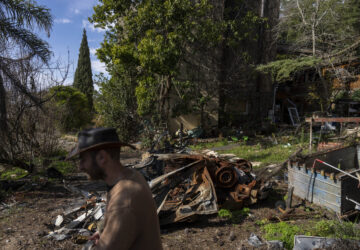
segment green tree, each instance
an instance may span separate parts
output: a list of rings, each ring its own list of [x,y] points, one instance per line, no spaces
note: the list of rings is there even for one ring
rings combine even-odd
[[[137,105],[135,95],[135,87],[131,85],[131,81],[126,81],[126,79],[119,79],[115,76],[110,79],[106,79],[103,75],[99,75],[96,82],[100,89],[101,95],[97,96],[94,103],[100,121],[106,126],[117,128],[120,139],[124,141],[134,140],[138,134],[139,128],[138,124],[139,122],[139,117],[136,111]],[[119,84],[120,81],[123,84]]]
[[[49,92],[50,96],[53,96],[57,110],[58,116],[59,126],[62,131],[67,132],[80,129],[87,125],[91,121],[91,117],[88,105],[88,101],[86,95],[74,88],[69,86],[57,86],[51,88]]]
[[[243,6],[246,1],[225,1],[232,3],[225,6],[222,2],[207,0],[196,1],[184,0],[169,0],[163,1],[147,0],[143,1],[111,0],[101,0],[99,5],[94,7],[95,13],[90,20],[98,27],[108,29],[101,47],[97,52],[98,58],[107,65],[114,84],[123,86],[115,89],[135,89],[130,91],[136,99],[130,101],[131,105],[126,111],[136,109],[138,115],[160,122],[165,122],[170,114],[177,115],[190,112],[196,110],[201,112],[212,97],[217,94],[219,81],[231,79],[230,72],[234,73],[239,63],[243,63],[251,56],[242,50],[242,44],[247,40],[255,39],[255,28],[253,24],[259,23],[260,18]],[[232,53],[236,59],[233,64],[223,65],[222,51],[224,47],[228,48],[226,54]],[[221,71],[226,72],[220,80],[216,76]],[[226,6],[226,11],[219,11]]]
[[[25,120],[25,116],[26,110],[32,110],[34,114],[31,119],[37,117],[38,112],[42,107],[42,101],[34,90],[36,84],[34,80],[35,70],[30,66],[35,65],[37,60],[45,64],[49,62],[51,53],[49,49],[49,45],[38,36],[33,30],[44,31],[49,36],[51,28],[53,23],[53,19],[48,8],[38,5],[35,1],[29,0],[0,0],[0,163],[13,164],[31,170],[31,166],[27,163],[31,154],[33,148],[39,148],[38,140],[34,137],[38,136],[31,125],[35,124],[33,121]]]
[[[140,115],[147,115],[155,112],[160,114],[160,120],[166,120],[169,114],[168,100],[170,91],[176,84],[180,85],[184,82],[177,80],[182,60],[189,55],[188,50],[196,43],[198,47],[204,46],[222,37],[214,37],[220,32],[214,32],[217,28],[210,15],[212,6],[206,1],[195,2],[191,1],[149,1],[101,1],[100,5],[96,6],[92,21],[99,26],[110,28],[102,46],[98,53],[100,59],[122,74],[126,74],[127,78],[134,79],[137,83],[135,94],[137,99],[137,110]],[[115,19],[115,27],[111,26]]]
[[[79,51],[79,54],[77,67],[75,73],[74,79],[73,86],[78,89],[83,93],[85,94],[88,100],[88,105],[90,110],[93,110],[93,96],[94,88],[93,84],[91,64],[90,55],[87,39],[86,30],[84,29],[81,43]]]
[[[322,87],[315,96],[319,98],[323,108],[328,107],[331,101],[332,91],[332,79],[336,78],[341,82],[345,82],[342,76],[336,68],[336,64],[348,62],[348,58],[353,56],[356,48],[360,45],[359,35],[355,28],[357,19],[354,18],[357,14],[353,12],[349,1],[335,0],[282,0],[282,16],[276,29],[278,41],[281,45],[288,45],[288,51],[287,58],[272,62],[266,65],[262,65],[257,68],[261,71],[271,73],[274,80],[279,83],[287,80],[291,80],[295,73],[310,69],[315,69]],[[327,74],[325,77],[323,69],[327,67]]]
[[[36,27],[41,30],[44,30],[49,36],[53,21],[52,17],[48,9],[42,6],[37,5],[36,2],[29,0],[0,0],[0,127],[1,131],[6,133],[7,129],[6,110],[6,91],[4,85],[4,77],[14,87],[29,97],[34,103],[39,104],[39,100],[35,96],[31,95],[29,90],[17,79],[16,74],[12,69],[11,65],[21,60],[30,60],[35,57],[37,57],[44,62],[48,62],[50,58],[50,52],[48,44],[31,31]],[[15,58],[11,56],[21,51],[24,55],[20,58]]]

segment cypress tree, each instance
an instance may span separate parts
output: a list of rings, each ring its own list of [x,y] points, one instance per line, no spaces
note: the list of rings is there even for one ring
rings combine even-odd
[[[90,55],[87,39],[86,31],[84,28],[83,33],[82,41],[80,47],[77,67],[75,73],[74,79],[73,86],[79,90],[87,96],[89,106],[90,110],[93,110],[93,92],[94,88],[93,83],[91,66]]]

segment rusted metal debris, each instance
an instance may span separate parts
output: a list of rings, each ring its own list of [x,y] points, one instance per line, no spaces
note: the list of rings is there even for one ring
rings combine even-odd
[[[244,206],[254,204],[260,199],[266,199],[270,186],[257,179],[252,172],[252,166],[250,162],[244,159],[226,160],[219,158],[212,158],[201,155],[177,154],[163,154],[161,155],[152,155],[142,163],[132,167],[141,172],[147,178],[158,208],[159,219],[161,225],[177,222],[193,220],[196,215],[214,214],[218,212],[218,207],[225,207],[235,209],[239,209]],[[155,176],[158,172],[158,176],[150,180],[148,176]]]

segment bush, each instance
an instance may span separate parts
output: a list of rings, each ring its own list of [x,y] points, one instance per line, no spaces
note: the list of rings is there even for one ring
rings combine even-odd
[[[302,232],[300,228],[298,226],[289,224],[285,222],[278,222],[280,223],[275,223],[264,225],[263,228],[265,232],[265,238],[268,240],[279,240],[283,242],[286,249],[293,249],[294,236]]]
[[[318,222],[317,222],[312,233],[312,235],[314,235],[324,237],[338,238],[343,239],[347,239],[360,240],[360,228],[357,224],[350,222],[342,222],[331,220],[322,220]]]
[[[97,93],[95,100],[95,108],[99,118],[104,126],[116,128],[120,139],[124,141],[135,140],[139,138],[135,138],[139,135],[139,120],[136,111],[137,107],[135,95],[132,87],[132,83],[121,78],[117,79],[113,78],[109,80],[100,75],[97,80],[97,84],[100,88],[99,93]]]
[[[77,167],[71,162],[67,161],[55,161],[48,167],[53,167],[57,169],[57,170],[61,172],[61,174],[66,175],[73,173],[75,173],[77,171]]]
[[[233,224],[238,224],[243,221],[243,219],[249,215],[250,211],[250,209],[246,207],[244,207],[244,208],[240,210],[236,210],[232,211],[225,209],[220,209],[218,212],[218,216],[222,218],[230,219]]]
[[[55,105],[57,110],[59,126],[62,131],[67,132],[80,129],[90,123],[92,115],[90,110],[88,106],[88,101],[86,96],[78,90],[72,87],[68,86],[57,86],[50,89],[50,93],[54,98]]]
[[[13,168],[6,170],[0,174],[0,179],[7,180],[15,180],[20,179],[28,175],[28,171],[25,170],[20,168],[14,167]]]
[[[358,101],[360,101],[360,90],[357,90],[353,92],[352,96],[351,96],[353,100]]]

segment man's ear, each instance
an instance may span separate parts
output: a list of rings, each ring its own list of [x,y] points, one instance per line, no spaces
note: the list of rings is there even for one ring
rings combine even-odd
[[[109,156],[105,150],[101,150],[97,153],[96,157],[96,161],[99,166],[101,166],[105,165],[108,160],[108,158]]]

